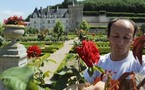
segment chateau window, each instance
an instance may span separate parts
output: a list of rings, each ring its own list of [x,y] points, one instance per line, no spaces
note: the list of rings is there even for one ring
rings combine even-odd
[[[53,20],[53,23],[55,23],[55,20]]]
[[[68,20],[66,20],[66,23],[68,23]]]
[[[44,20],[42,22],[44,25]]]
[[[48,23],[50,23],[50,20],[48,20]]]

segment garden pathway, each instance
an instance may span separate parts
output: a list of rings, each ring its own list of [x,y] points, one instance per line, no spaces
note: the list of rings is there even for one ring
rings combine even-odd
[[[50,79],[51,79],[54,73],[57,69],[61,63],[63,59],[64,59],[66,55],[70,50],[73,46],[74,42],[74,40],[79,40],[77,38],[73,40],[71,40],[65,41],[64,46],[65,47],[63,47],[52,54],[50,56],[48,59],[55,60],[56,62],[57,63],[49,62],[45,62],[44,66],[40,68],[43,72],[45,72],[49,70],[51,73],[49,73],[49,77],[47,77],[45,78],[45,82],[46,84],[50,84],[51,83]]]

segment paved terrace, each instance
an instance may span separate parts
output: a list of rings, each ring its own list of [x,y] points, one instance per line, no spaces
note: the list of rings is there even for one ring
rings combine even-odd
[[[64,59],[66,55],[70,50],[73,46],[74,42],[74,40],[78,40],[76,39],[73,40],[65,41],[64,46],[65,47],[63,47],[52,54],[50,56],[48,59],[54,60],[57,62],[55,63],[54,63],[50,61],[51,62],[46,62],[44,66],[40,68],[43,72],[45,72],[49,70],[51,73],[49,73],[49,77],[45,78],[45,82],[46,84],[50,84],[51,83],[50,80],[52,77],[54,73],[57,69],[61,63],[63,59]]]

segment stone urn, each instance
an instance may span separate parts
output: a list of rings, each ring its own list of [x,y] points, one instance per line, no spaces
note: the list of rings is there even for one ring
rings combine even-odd
[[[4,29],[5,28],[3,31],[4,37],[8,39],[12,40],[12,42],[16,42],[17,39],[21,37],[24,33],[24,28],[26,28],[22,25],[4,25]]]

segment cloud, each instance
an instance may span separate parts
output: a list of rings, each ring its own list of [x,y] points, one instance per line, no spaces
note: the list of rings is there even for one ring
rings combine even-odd
[[[24,12],[19,11],[7,10],[0,10],[0,21],[3,22],[3,20],[11,16],[15,15],[20,16],[24,16]]]
[[[4,15],[23,15],[23,12],[15,11],[9,10],[5,10],[7,11],[1,11],[0,13]]]

